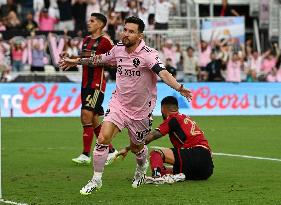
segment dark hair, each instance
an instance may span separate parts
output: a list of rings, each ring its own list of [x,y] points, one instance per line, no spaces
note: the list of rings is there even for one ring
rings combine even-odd
[[[190,50],[194,51],[194,48],[192,46],[188,46],[187,51]]]
[[[99,13],[93,13],[90,15],[97,18],[95,19],[97,19],[102,22],[104,26],[107,24],[107,19],[103,14]]]
[[[143,33],[145,26],[144,22],[139,18],[135,16],[132,16],[125,19],[125,24],[128,23],[133,23],[138,25],[138,29],[139,33]]]
[[[163,98],[161,102],[161,106],[166,105],[174,105],[178,107],[178,103],[177,98],[176,98],[173,96],[168,96],[164,98]]]

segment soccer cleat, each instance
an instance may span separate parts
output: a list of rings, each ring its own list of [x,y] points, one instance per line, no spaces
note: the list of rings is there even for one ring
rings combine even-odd
[[[88,195],[92,193],[94,191],[96,191],[102,187],[102,182],[101,178],[100,180],[93,178],[90,180],[89,180],[87,184],[80,190],[80,194],[83,195]]]
[[[185,179],[185,175],[182,173],[180,173],[178,174],[173,175],[169,174],[163,176],[165,184],[166,183],[171,184],[175,182],[177,182],[184,181]]]
[[[91,162],[91,158],[83,154],[82,154],[76,158],[73,158],[72,161],[77,164],[84,165],[89,165]]]
[[[146,163],[142,166],[137,165],[134,178],[133,177],[132,183],[132,187],[134,188],[138,188],[141,184],[145,183],[146,173],[148,167],[149,165],[147,160]]]
[[[115,148],[114,151],[114,152],[108,154],[107,161],[106,159],[105,165],[109,165],[112,164],[115,159],[117,154],[118,154],[118,152]]]
[[[155,185],[164,184],[165,183],[165,179],[163,177],[159,177],[155,178],[153,177],[147,176],[145,180],[145,184],[157,184]]]
[[[176,174],[174,175],[168,174],[161,177],[146,177],[145,183],[148,184],[154,184],[158,185],[167,183],[170,184],[177,182],[185,181],[185,175],[182,173],[178,174]]]

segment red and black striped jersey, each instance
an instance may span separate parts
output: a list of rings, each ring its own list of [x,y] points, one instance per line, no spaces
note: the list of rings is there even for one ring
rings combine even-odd
[[[83,65],[82,86],[82,88],[86,88],[97,89],[103,92],[105,92],[106,84],[106,80],[104,74],[104,67],[100,66],[94,66]],[[103,35],[95,39],[90,36],[85,37],[83,40],[82,49],[82,54],[81,52],[82,57],[89,57],[92,55],[97,55],[106,53],[110,51],[113,46],[113,44],[109,37]]]
[[[163,136],[169,133],[169,137],[171,142],[175,148],[189,148],[198,146],[202,146],[205,147],[210,150],[210,148],[207,140],[204,135],[204,133],[192,119],[188,116],[183,114],[177,113],[171,115],[157,128]]]

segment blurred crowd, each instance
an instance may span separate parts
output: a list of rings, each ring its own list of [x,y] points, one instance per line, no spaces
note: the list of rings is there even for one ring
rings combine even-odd
[[[33,31],[31,30],[48,31],[64,30],[66,29],[70,31],[86,31],[86,23],[89,18],[91,13],[96,12],[100,12],[108,16],[108,32],[113,39],[115,39],[115,32],[122,23],[125,18],[132,15],[138,16],[145,22],[147,29],[168,29],[168,20],[170,12],[175,12],[176,8],[176,5],[179,5],[179,0],[109,0],[0,0],[0,31],[10,30],[8,31],[22,30]]]
[[[118,41],[124,19],[128,16],[134,15],[139,17],[145,22],[147,30],[165,30],[169,28],[168,22],[170,14],[176,13],[179,6],[180,0],[62,0],[0,0],[0,31],[26,31],[30,32],[31,41],[29,41],[30,63],[26,66],[23,62],[24,55],[28,44],[20,39],[14,38],[8,41],[4,41],[0,32],[0,65],[1,81],[7,81],[11,80],[11,72],[24,71],[27,66],[30,71],[44,71],[47,64],[56,64],[50,60],[46,42],[40,43],[35,37],[35,31],[44,31],[49,32],[64,31],[64,43],[62,50],[74,56],[78,54],[81,47],[81,41],[86,30],[86,23],[91,13],[96,12],[104,13],[108,18],[108,23],[106,31],[114,42]],[[279,46],[275,43],[269,46],[265,52],[259,52],[256,48],[254,42],[250,39],[243,43],[236,39],[230,37],[225,39],[218,39],[212,38],[208,41],[198,38],[193,34],[194,41],[196,42],[196,46],[190,46],[182,48],[179,43],[175,42],[170,39],[166,39],[159,51],[161,60],[165,63],[168,70],[176,78],[185,82],[219,82],[223,81],[232,82],[249,82],[260,81],[281,82],[281,59]],[[227,6],[227,1],[223,0],[222,7],[221,16],[232,15],[239,15],[236,11]],[[77,38],[71,38],[67,35],[68,31],[72,31],[77,34]],[[108,71],[108,79],[115,80],[114,72]],[[72,71],[77,71],[80,69],[74,67]]]
[[[174,45],[172,41],[168,39],[165,43],[160,52],[160,58],[167,63],[166,64],[167,69],[177,78],[177,73],[181,73],[183,74],[182,78],[184,82],[224,82],[222,81],[231,82],[257,82],[255,81],[281,82],[281,60],[280,49],[277,43],[272,43],[265,52],[259,52],[255,47],[251,38],[244,43],[240,43],[238,39],[232,38],[227,39],[219,39],[221,40],[212,39],[208,42],[201,39],[195,39],[197,46],[195,47],[180,48],[179,44]]]

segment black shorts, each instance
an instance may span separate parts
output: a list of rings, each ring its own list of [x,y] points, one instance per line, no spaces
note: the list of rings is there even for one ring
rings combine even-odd
[[[101,116],[102,115],[104,115],[104,111],[102,105],[104,98],[104,93],[103,93],[99,90],[94,89],[82,88],[81,91],[81,99],[82,105],[81,109],[85,109],[91,111],[92,111]]]
[[[173,167],[173,171],[175,173],[173,174],[184,173],[186,177],[186,179],[195,180],[203,180],[208,178],[212,175],[214,166],[213,163],[212,159],[211,154],[208,150],[202,147],[193,147],[195,148],[184,149],[172,148],[173,154],[174,152],[175,163]]]

